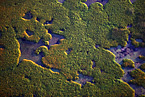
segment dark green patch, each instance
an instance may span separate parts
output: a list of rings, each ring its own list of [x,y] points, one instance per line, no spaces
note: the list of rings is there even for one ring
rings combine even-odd
[[[123,59],[123,64],[122,62],[121,66],[126,67],[130,67],[134,68],[135,66],[133,61],[129,59]]]
[[[136,84],[140,86],[143,86],[145,89],[145,74],[142,70],[138,69],[136,69],[132,71],[131,70],[130,75],[135,79],[131,80],[130,79],[130,83]]]

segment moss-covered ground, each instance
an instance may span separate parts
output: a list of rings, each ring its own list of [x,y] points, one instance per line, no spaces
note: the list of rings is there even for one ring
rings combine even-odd
[[[66,0],[62,3],[60,3],[56,0],[1,0],[0,3],[0,97],[6,97],[12,96],[39,97],[43,96],[46,97],[55,97],[59,96],[66,97],[73,96],[82,97],[92,97],[90,96],[99,97],[134,97],[135,93],[133,89],[128,84],[124,82],[120,79],[124,73],[119,64],[115,60],[115,55],[111,52],[103,48],[108,48],[119,45],[126,46],[128,39],[128,35],[131,30],[134,34],[133,39],[138,36],[139,38],[143,39],[141,33],[144,34],[143,30],[139,30],[136,22],[141,22],[134,18],[139,17],[138,12],[144,14],[144,10],[142,7],[145,5],[144,0],[138,0],[133,4],[128,0],[110,0],[107,4],[103,6],[102,4],[97,2],[90,5],[89,7],[85,4],[86,0]],[[43,67],[28,59],[23,59],[20,63],[19,60],[21,55],[20,44],[18,39],[24,38],[29,41],[37,43],[42,39],[45,44],[46,45],[36,48],[35,54],[43,53],[42,61],[44,65]],[[82,88],[80,83],[72,81],[78,79],[79,72],[84,75],[89,76],[93,78],[92,82],[87,82]],[[52,38],[53,34],[57,34],[62,35],[65,39],[61,39],[59,44],[52,45],[48,49],[49,42]],[[127,25],[133,24],[134,29],[127,29]],[[60,72],[54,72],[50,69],[53,68],[60,70]],[[95,62],[95,67],[92,69],[93,61]],[[141,15],[140,19],[143,19],[142,15]],[[97,44],[99,47],[95,48]],[[143,25],[138,26],[142,27]]]

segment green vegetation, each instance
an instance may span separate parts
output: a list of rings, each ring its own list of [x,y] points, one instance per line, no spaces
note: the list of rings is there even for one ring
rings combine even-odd
[[[140,69],[145,70],[145,63],[143,63],[140,67]]]
[[[145,60],[145,56],[141,55],[138,57],[143,60]]]
[[[135,79],[131,80],[130,79],[130,83],[136,84],[140,86],[143,86],[145,89],[145,74],[142,70],[138,69],[136,69],[132,71],[131,70],[130,75]]]
[[[56,97],[57,96],[85,96],[108,97],[134,97],[135,94],[133,89],[126,83],[120,80],[124,73],[119,64],[115,62],[115,55],[108,51],[103,48],[109,48],[112,46],[116,46],[119,44],[125,46],[128,39],[129,30],[126,26],[134,22],[133,20],[136,14],[136,8],[134,11],[134,6],[127,0],[111,0],[104,6],[99,3],[94,3],[88,7],[83,2],[87,0],[67,0],[62,4],[55,0],[2,0],[0,3],[0,30],[2,33],[0,40],[0,46],[3,46],[5,48],[0,48],[0,96],[33,96],[35,95],[39,97],[43,95],[47,97],[52,96]],[[23,38],[29,41],[33,41],[37,43],[41,38],[47,46],[49,44],[49,40],[53,37],[49,32],[51,29],[52,33],[63,35],[65,38],[60,41],[60,44],[51,45],[49,50],[46,46],[41,46],[35,49],[36,54],[43,52],[45,57],[42,57],[42,62],[47,67],[43,67],[28,59],[24,59],[23,61],[19,63],[19,59],[21,55],[20,48],[20,42],[16,39]],[[73,81],[78,78],[78,72],[93,77],[93,82],[95,83],[87,82],[82,88],[80,84]],[[28,11],[34,16],[30,19],[25,19],[23,18]],[[61,71],[58,73],[52,72],[50,69],[51,68],[59,69]],[[26,31],[29,30],[34,32],[30,37]],[[96,65],[93,69],[92,67],[92,60],[94,60]],[[43,24],[47,21],[50,21],[53,20],[51,24]],[[130,60],[126,62],[130,62],[126,66],[133,66]],[[67,55],[66,52],[71,47],[71,52]],[[94,47],[99,44],[98,48]],[[69,79],[71,81],[66,81]]]
[[[133,6],[130,1],[131,0],[109,0],[109,1],[104,7],[104,8],[107,13],[111,24],[112,24],[118,27],[118,26],[122,27],[126,27],[128,24],[132,24],[133,22],[134,14],[134,10]]]
[[[125,29],[121,29],[115,28],[112,30],[111,37],[111,38],[115,40],[120,44],[123,46],[126,46],[127,45],[128,37],[129,32],[130,34],[129,30]]]
[[[126,67],[130,67],[134,68],[135,66],[133,61],[129,59],[123,59],[123,64],[122,62],[121,66]]]
[[[136,47],[145,47],[145,43],[143,42],[137,42],[135,39],[131,38],[131,40],[132,44]]]
[[[145,10],[144,6],[145,6],[144,0],[137,0],[137,1],[133,3],[135,17],[132,25],[131,32],[134,32],[132,34],[133,42],[135,38],[136,40],[138,38],[143,40],[143,42],[141,43],[139,43],[139,45],[145,47],[145,37],[144,39],[145,35],[145,21],[144,23],[145,19],[144,16],[145,18]],[[136,46],[136,42],[134,45]]]

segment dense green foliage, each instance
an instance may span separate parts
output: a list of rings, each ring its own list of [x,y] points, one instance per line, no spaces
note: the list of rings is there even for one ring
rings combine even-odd
[[[143,70],[145,70],[145,63],[144,63],[139,67]]]
[[[127,0],[111,0],[104,6],[99,3],[95,3],[87,7],[87,5],[83,3],[86,0],[67,0],[62,4],[55,0],[2,0],[0,3],[0,32],[3,34],[0,38],[0,46],[3,46],[5,48],[0,48],[0,96],[37,96],[39,97],[43,95],[47,97],[52,96],[56,97],[57,96],[85,96],[108,97],[134,97],[134,90],[126,83],[120,80],[124,73],[119,64],[115,62],[115,55],[103,48],[109,48],[112,46],[116,46],[119,44],[125,46],[128,39],[128,35],[130,32],[126,26],[134,22],[133,19],[136,14],[133,5]],[[53,33],[63,35],[66,39],[62,39],[60,44],[51,45],[49,50],[46,46],[41,46],[37,48],[35,52],[38,54],[43,51],[45,57],[42,57],[42,62],[47,67],[43,67],[28,59],[23,59],[23,61],[19,63],[19,59],[21,55],[20,47],[20,43],[17,39],[21,38],[25,38],[26,40],[33,41],[37,43],[42,38],[46,45],[49,45],[49,41],[53,36],[48,32],[50,29]],[[93,82],[95,83],[87,82],[82,88],[81,84],[72,81],[78,78],[78,72],[93,77]],[[30,19],[23,18],[28,11],[34,16]],[[52,72],[50,68],[55,68],[61,71],[58,73]],[[28,35],[27,30],[33,31],[34,35]],[[92,60],[95,61],[96,66],[92,69]],[[65,52],[71,47],[71,52],[68,54]],[[45,24],[46,21],[52,21],[52,24]],[[94,47],[99,44],[98,48]]]
[[[131,80],[130,79],[130,83],[136,84],[140,86],[143,86],[145,89],[145,74],[142,70],[138,69],[136,69],[132,71],[131,70],[130,75],[135,79]]]
[[[135,66],[133,61],[129,59],[123,59],[123,64],[122,62],[121,66],[126,67],[130,67],[134,68]]]
[[[142,46],[145,47],[145,37],[144,39],[145,35],[145,17],[144,19],[145,15],[145,6],[144,8],[145,4],[144,0],[136,0],[138,1],[134,2],[133,6],[134,8],[134,12],[135,16],[134,21],[132,25],[131,31],[133,32],[132,35],[133,41],[135,40],[133,39],[138,39],[138,38],[143,40],[143,42],[138,44],[140,45],[138,46]]]
[[[126,25],[131,24],[133,23],[134,11],[133,5],[131,4],[130,0],[109,0],[109,1],[104,7],[104,8],[106,11],[108,15],[110,23],[118,27],[118,26],[123,27],[128,26]]]

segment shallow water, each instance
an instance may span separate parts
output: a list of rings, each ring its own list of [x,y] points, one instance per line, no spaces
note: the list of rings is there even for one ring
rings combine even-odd
[[[24,17],[22,18],[27,19],[29,20],[33,18],[33,16],[29,10],[28,12],[26,12]]]
[[[18,40],[20,44],[20,46],[21,56],[19,60],[20,62],[24,59],[32,60],[33,62],[37,63],[37,64],[42,66],[45,67],[41,60],[42,58],[43,57],[44,57],[43,53],[40,53],[38,56],[35,52],[35,51],[38,47],[42,46],[46,46],[42,40],[42,39],[37,43],[29,41],[25,39],[18,39]],[[49,41],[49,45],[47,46],[49,50],[49,48],[51,45],[59,44],[60,39],[64,39],[64,37],[63,36],[51,33],[52,37],[51,41],[50,39]]]
[[[2,31],[0,31],[0,39],[2,36]]]
[[[60,72],[60,70],[52,68],[50,69],[54,72]]]
[[[79,79],[75,80],[74,81],[82,85],[82,86],[86,84],[86,82],[91,82],[93,79],[93,77],[82,75],[84,74],[79,73],[79,77],[78,75]]]
[[[59,35],[55,34],[50,34],[52,35],[52,39],[49,40],[49,46],[56,44],[60,44],[60,40],[65,38],[64,37],[64,36]]]
[[[95,68],[96,66],[96,64],[94,60],[92,60],[93,63],[92,68]]]
[[[129,85],[135,90],[135,97],[138,97],[140,95],[145,95],[145,89],[142,87],[132,84]]]
[[[98,2],[104,5],[110,1],[108,0],[88,0],[84,3],[88,6],[89,6],[93,3]],[[66,0],[58,0],[58,2],[62,3]],[[133,3],[137,0],[130,0],[131,2],[132,3]]]
[[[1,45],[0,44],[0,48],[4,49],[5,47]]]
[[[68,48],[68,50],[66,50],[66,53],[69,55],[72,50],[71,48]]]
[[[44,25],[48,24],[52,24],[53,20],[53,18],[50,20],[46,20],[44,23]]]
[[[32,60],[34,62],[42,66],[43,66],[42,62],[41,61],[42,56],[43,58],[43,54],[41,52],[38,56],[35,52],[35,50],[39,47],[45,44],[43,42],[41,39],[38,43],[28,41],[24,39],[18,39],[18,40],[20,44],[21,56],[19,60],[20,62],[24,59]]]
[[[26,32],[29,36],[34,35],[34,32],[27,29]]]
[[[88,1],[84,2],[87,6],[89,6],[93,3],[98,2],[104,5],[110,0],[86,0]],[[62,3],[66,0],[58,0],[58,2]]]
[[[60,40],[63,39],[64,39],[66,38],[62,35],[60,35],[52,33],[52,31],[50,30],[48,30],[48,34],[49,32],[52,36],[52,39],[49,40],[49,46],[56,44],[60,44]]]
[[[129,74],[131,71],[136,69],[140,67],[142,63],[145,63],[145,61],[142,60],[137,57],[140,55],[144,55],[145,57],[145,48],[140,48],[142,47],[134,48],[136,47],[132,45],[131,42],[130,37],[131,37],[129,34],[129,39],[126,46],[124,47],[119,46],[117,47],[113,47],[109,49],[110,51],[114,53],[116,57],[115,56],[115,61],[119,63],[120,64],[121,64],[123,59],[129,59],[133,60],[135,64],[135,68],[131,68],[127,67],[125,68],[121,68],[123,69],[125,73],[123,77],[121,79],[124,81],[128,83],[129,81],[133,79]],[[140,86],[134,85],[131,84],[130,86],[135,90],[136,96],[143,94],[145,94],[145,90],[144,88]]]
[[[62,3],[66,0],[58,0],[58,2]]]
[[[88,0],[84,3],[88,4],[86,5],[89,6],[93,3],[98,2],[104,5],[110,1],[108,0]],[[133,3],[137,0],[130,0],[131,2],[132,3]]]
[[[111,47],[109,50],[114,53],[116,57],[115,56],[115,61],[119,63],[122,63],[120,62],[124,59],[130,59],[134,61],[136,63],[137,62],[142,63],[143,60],[141,60],[137,57],[140,55],[145,55],[145,48],[137,47],[137,48],[131,44],[130,36],[131,37],[130,35],[129,38],[129,39],[126,46],[125,47],[121,47],[120,45],[116,47]]]
[[[44,68],[45,66],[42,62],[41,60],[44,56],[41,52],[38,56],[35,52],[35,50],[39,47],[45,45],[43,41],[41,40],[37,43],[25,40],[26,39],[18,39],[19,43],[20,43],[20,47],[21,53],[20,62],[24,59],[26,59],[31,60],[39,65],[43,66]],[[85,76],[83,74],[79,73],[79,79],[75,80],[75,82],[80,83],[83,87],[84,83],[85,85],[87,81],[90,82],[93,80],[93,77]],[[49,41],[50,43],[50,45],[48,47],[57,43],[58,43],[59,40],[64,38],[64,37],[60,35],[54,34],[51,33],[52,37],[53,38]],[[60,72],[60,70],[58,69],[52,68],[50,69],[54,72]],[[72,49],[70,47],[67,52],[68,52],[68,54],[70,53]]]
[[[108,3],[109,0],[88,0],[84,3],[88,4],[86,5],[89,6],[93,3],[98,2],[104,5],[107,3]]]
[[[134,39],[138,42],[143,42],[143,40],[141,39]]]
[[[132,3],[133,3],[137,0],[130,0],[131,2]]]

